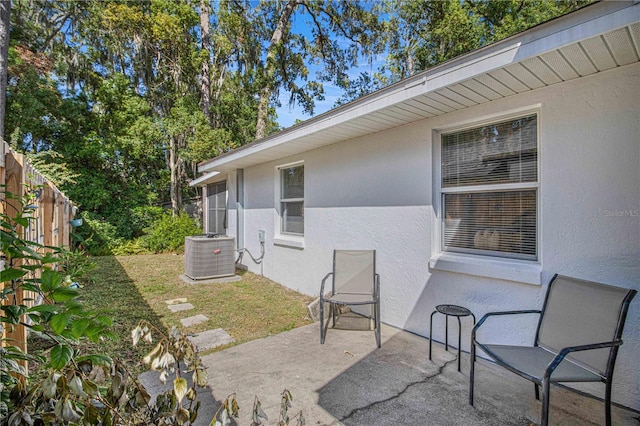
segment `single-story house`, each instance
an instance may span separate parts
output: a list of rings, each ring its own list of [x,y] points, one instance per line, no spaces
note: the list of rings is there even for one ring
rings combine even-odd
[[[248,269],[308,295],[318,295],[322,277],[331,270],[333,249],[377,249],[377,269],[381,276],[381,321],[429,338],[429,318],[436,305],[450,303],[468,307],[478,318],[488,311],[540,308],[549,279],[556,273],[640,290],[640,1],[596,3],[430,69],[275,134],[199,164],[200,177],[191,184],[205,187],[205,231],[235,236],[237,247],[258,256],[264,239],[264,257],[261,265],[244,256]],[[630,308],[614,378],[613,401],[640,410],[640,301],[635,300]],[[530,344],[536,328],[520,323],[513,328],[492,329],[496,342]],[[463,321],[463,350],[469,350],[470,322]],[[434,327],[433,339],[444,342],[444,320]],[[604,387],[596,384],[583,390],[602,396]],[[523,329],[532,334],[521,338]]]

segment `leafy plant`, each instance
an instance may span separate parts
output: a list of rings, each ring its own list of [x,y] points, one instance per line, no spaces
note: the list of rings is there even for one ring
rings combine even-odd
[[[126,365],[101,353],[84,354],[79,343],[87,339],[99,345],[102,340],[114,336],[110,331],[111,319],[105,315],[89,310],[82,304],[80,290],[71,284],[94,265],[80,253],[68,251],[58,247],[47,247],[23,238],[21,228],[29,226],[33,211],[27,207],[29,199],[16,197],[5,192],[0,217],[4,268],[0,271],[2,312],[1,320],[2,331],[22,327],[45,338],[51,345],[41,356],[27,354],[9,337],[2,337],[0,352],[0,423],[9,425],[62,424],[113,425],[188,424],[195,419],[200,404],[195,402],[195,389],[188,387],[177,365],[184,364],[198,386],[206,386],[206,374],[193,345],[180,331],[174,329],[169,336],[164,336],[144,360],[152,369],[161,371],[161,379],[166,380],[170,371],[176,374],[172,391],[160,395],[154,405],[149,405],[150,397],[143,385],[130,373]],[[151,342],[150,327],[159,332],[148,322],[133,331],[134,345],[141,339]],[[28,377],[26,366],[27,361],[37,361],[46,370],[36,377]]]
[[[180,425],[193,422],[196,418],[201,403],[195,399],[197,394],[196,387],[204,388],[207,384],[207,374],[195,346],[182,331],[175,327],[168,335],[163,334],[161,330],[147,321],[142,321],[132,332],[133,346],[137,345],[142,340],[152,344],[152,331],[160,335],[160,339],[154,348],[143,358],[143,362],[150,366],[151,370],[160,372],[159,380],[164,384],[173,375],[173,388],[157,396],[155,404],[151,409],[146,412],[146,421],[150,424],[176,424]],[[183,373],[192,373],[192,380],[193,384],[190,388]]]
[[[7,419],[9,425],[30,424],[37,420],[50,422],[54,419],[70,422],[78,420],[83,407],[91,405],[91,400],[98,398],[97,387],[86,374],[94,368],[112,362],[107,357],[96,354],[80,354],[74,349],[81,338],[97,342],[110,336],[111,319],[86,309],[79,301],[79,291],[67,284],[76,279],[84,268],[71,261],[73,254],[61,248],[45,246],[22,238],[21,229],[30,225],[33,210],[28,207],[29,199],[4,192],[3,209],[0,215],[2,250],[4,254],[4,269],[0,271],[2,314],[0,321],[3,330],[11,331],[18,327],[37,332],[48,338],[52,345],[45,357],[36,357],[23,352],[16,342],[3,335],[0,361],[0,381],[1,387],[0,418]],[[29,360],[36,360],[45,365],[48,372],[45,380],[30,383],[25,366]],[[64,265],[68,267],[67,271],[62,270]]]
[[[81,216],[83,220],[83,225],[77,228],[74,234],[74,237],[78,245],[92,255],[106,255],[111,254],[112,249],[125,242],[118,234],[115,226],[92,212],[83,212]]]
[[[221,406],[215,414],[211,422],[211,426],[227,426],[231,424],[231,417],[239,418],[239,408],[235,393],[228,396],[223,402]],[[278,426],[284,426],[289,425],[292,420],[296,420],[296,426],[304,426],[306,422],[304,417],[302,411],[298,412],[293,418],[289,418],[288,411],[294,398],[289,390],[285,389],[281,394],[281,404],[279,416]],[[257,426],[263,425],[263,420],[268,421],[268,417],[262,408],[260,400],[255,395],[250,426]]]
[[[150,251],[156,253],[179,250],[184,244],[184,238],[191,235],[202,234],[202,229],[196,225],[195,221],[184,212],[181,212],[178,216],[174,216],[168,211],[158,220],[145,230],[147,234],[142,237],[142,244]]]
[[[118,245],[114,247],[111,251],[113,255],[118,256],[134,255],[145,254],[149,254],[149,250],[145,246],[143,243],[142,238],[135,238],[137,239],[125,241]]]

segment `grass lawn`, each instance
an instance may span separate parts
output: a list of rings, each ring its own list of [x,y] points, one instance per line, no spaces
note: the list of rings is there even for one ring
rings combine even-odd
[[[114,322],[113,330],[118,336],[118,340],[105,342],[94,350],[122,359],[126,358],[131,366],[138,366],[145,351],[131,347],[131,331],[139,321],[145,319],[168,330],[174,325],[181,327],[180,319],[199,314],[206,315],[208,321],[183,329],[190,334],[210,329],[222,328],[235,339],[234,345],[285,331],[311,323],[306,307],[313,299],[288,289],[263,277],[247,272],[238,272],[243,277],[241,281],[230,283],[200,284],[187,284],[178,277],[184,272],[184,255],[160,254],[158,255],[114,256],[92,258],[98,265],[89,274],[82,290],[82,298],[89,309],[96,309],[110,315]],[[184,298],[196,308],[190,310],[173,313],[168,309],[166,300]]]

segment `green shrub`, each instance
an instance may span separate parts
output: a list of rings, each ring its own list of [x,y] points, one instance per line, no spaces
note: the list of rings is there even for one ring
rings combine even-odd
[[[143,254],[148,254],[149,250],[145,246],[141,238],[135,238],[137,239],[125,241],[121,244],[115,247],[111,250],[112,254],[118,256],[134,255]]]
[[[157,253],[171,251],[178,251],[182,249],[184,244],[184,238],[187,236],[201,234],[203,230],[196,224],[195,220],[188,216],[185,212],[181,212],[179,216],[174,217],[169,211],[152,224],[149,228],[145,229],[146,234],[141,239],[142,245],[151,252]]]
[[[132,237],[135,238],[142,236],[145,229],[150,227],[153,223],[160,219],[165,214],[165,209],[159,206],[139,206],[132,209],[129,216],[130,224],[132,232]]]
[[[119,236],[116,227],[94,213],[88,212],[82,212],[81,216],[83,220],[83,224],[74,230],[73,235],[75,243],[90,254],[98,256],[112,254],[112,250],[123,243],[124,239]]]

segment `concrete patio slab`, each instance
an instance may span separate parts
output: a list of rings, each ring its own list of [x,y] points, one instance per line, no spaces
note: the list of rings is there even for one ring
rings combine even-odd
[[[225,283],[241,281],[242,277],[238,275],[234,275],[226,277],[215,278],[207,279],[202,279],[196,280],[189,277],[182,273],[179,277],[182,281],[188,284],[206,284]]]
[[[231,336],[222,329],[218,328],[219,329],[209,330],[199,333],[194,336],[190,336],[188,337],[191,342],[196,345],[198,351],[202,351],[215,348],[219,346],[225,345],[231,343],[235,341]]]
[[[181,323],[183,327],[187,327],[199,324],[208,320],[208,319],[209,318],[204,315],[200,314],[197,315],[181,319],[180,320]]]
[[[168,305],[173,305],[177,304],[186,303],[187,302],[187,298],[176,298],[174,299],[167,300],[164,302]]]
[[[286,388],[294,395],[289,417],[302,411],[307,425],[353,425],[372,426],[385,425],[486,426],[507,425],[528,426],[539,421],[540,404],[535,400],[532,384],[484,360],[479,360],[476,365],[476,399],[474,408],[468,405],[468,387],[469,355],[462,353],[462,372],[457,371],[456,350],[444,351],[444,345],[433,342],[433,361],[428,360],[428,339],[386,326],[382,328],[382,348],[376,349],[373,331],[329,330],[324,345],[319,344],[319,323],[310,325],[240,345],[201,357],[209,376],[209,387],[197,391],[202,405],[195,425],[208,425],[213,415],[227,396],[236,393],[241,415],[233,424],[250,425],[255,395],[259,398],[263,409],[270,418],[263,424],[278,425],[281,393]],[[602,401],[552,386],[551,425],[604,425],[604,406]],[[613,406],[613,425],[638,426],[639,413]],[[156,371],[143,374],[143,383],[150,387],[150,393],[154,395],[167,388],[158,384]]]
[[[168,305],[168,309],[172,312],[177,312],[194,309],[194,305],[190,303],[180,303],[176,304]]]

